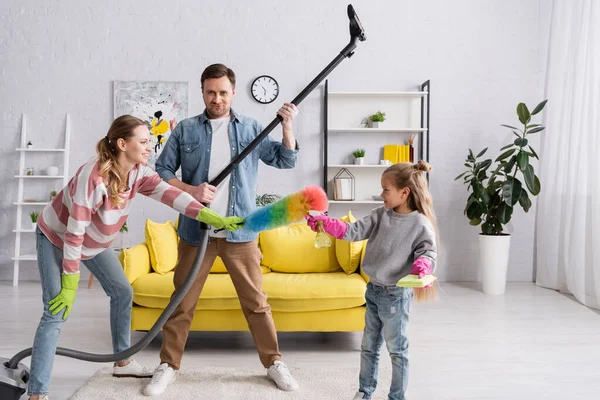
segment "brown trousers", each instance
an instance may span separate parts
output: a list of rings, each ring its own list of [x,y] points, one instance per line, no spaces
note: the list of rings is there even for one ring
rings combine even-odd
[[[262,288],[262,273],[260,267],[260,263],[262,256],[256,242],[250,242],[238,243],[228,242],[223,238],[210,238],[200,270],[194,282],[182,301],[163,327],[163,339],[160,355],[161,363],[167,363],[174,369],[179,369],[190,328],[198,300],[211,268],[217,256],[221,257],[231,278],[239,299],[243,313],[246,319],[260,358],[261,363],[267,368],[282,358],[278,346],[277,334],[266,294]],[[176,290],[182,285],[190,270],[199,247],[193,246],[180,240],[178,248],[179,257],[178,262],[174,275],[174,285]]]

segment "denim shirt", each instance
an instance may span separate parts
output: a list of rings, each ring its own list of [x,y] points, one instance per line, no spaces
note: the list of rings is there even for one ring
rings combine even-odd
[[[208,181],[212,138],[212,127],[205,110],[202,114],[180,121],[167,141],[156,163],[156,171],[165,182],[176,177],[175,172],[181,167],[181,179],[184,183],[196,186]],[[256,196],[258,161],[262,160],[265,164],[281,169],[290,169],[295,167],[299,148],[296,142],[296,149],[289,149],[282,143],[268,136],[232,170],[229,188],[230,192],[227,216],[246,217],[256,209]],[[231,147],[230,151],[232,160],[262,132],[263,128],[256,120],[238,114],[231,110],[229,126],[229,140]],[[180,213],[177,233],[184,242],[193,245],[199,245],[201,223]],[[227,242],[248,242],[256,239],[257,234],[244,228],[233,232],[227,232]]]

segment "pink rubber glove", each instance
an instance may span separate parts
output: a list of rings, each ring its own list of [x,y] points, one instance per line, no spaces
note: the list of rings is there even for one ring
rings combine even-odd
[[[318,232],[318,227],[317,225],[319,221],[322,221],[324,231],[334,237],[338,239],[342,239],[347,231],[348,227],[347,223],[324,215],[310,216],[312,215],[308,214],[306,216],[308,226],[315,232]]]
[[[432,272],[432,267],[431,260],[426,257],[420,257],[412,263],[411,274],[416,275],[421,278],[426,275],[430,275]],[[432,287],[432,284],[425,286],[424,288]]]

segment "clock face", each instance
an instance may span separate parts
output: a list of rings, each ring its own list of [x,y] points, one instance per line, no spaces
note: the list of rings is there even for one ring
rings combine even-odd
[[[251,89],[252,95],[255,100],[263,104],[268,104],[274,101],[278,96],[279,90],[279,86],[276,80],[268,75],[263,75],[258,77],[253,81]]]

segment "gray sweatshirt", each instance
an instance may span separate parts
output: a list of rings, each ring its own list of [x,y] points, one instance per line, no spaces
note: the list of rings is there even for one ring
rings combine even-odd
[[[406,214],[398,214],[391,209],[387,210],[383,206],[373,210],[370,215],[358,221],[348,224],[348,229],[342,240],[349,241],[360,241],[368,238],[362,269],[369,277],[374,284],[386,286],[395,286],[400,279],[410,274],[413,261],[422,256],[428,257],[432,262],[432,268],[435,268],[437,247],[434,230],[429,220],[422,214],[417,211]]]

